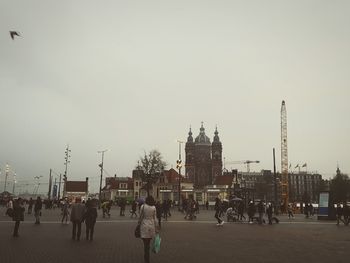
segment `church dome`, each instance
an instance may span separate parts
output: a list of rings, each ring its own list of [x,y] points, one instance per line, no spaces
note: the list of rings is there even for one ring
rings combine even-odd
[[[209,137],[205,135],[205,130],[203,126],[203,121],[201,126],[199,135],[196,137],[195,142],[195,143],[210,144],[210,139]]]

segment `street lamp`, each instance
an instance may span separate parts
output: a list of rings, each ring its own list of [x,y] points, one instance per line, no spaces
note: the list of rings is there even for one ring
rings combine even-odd
[[[100,169],[101,173],[100,178],[99,196],[99,205],[100,203],[99,207],[100,207],[101,203],[101,194],[102,186],[103,170],[104,158],[104,154],[107,150],[108,152],[108,149],[100,151],[97,152],[102,154],[102,160],[101,164],[99,164]]]
[[[179,144],[179,160],[178,158],[176,167],[178,168],[179,172],[178,189],[178,208],[179,212],[181,210],[180,206],[181,194],[181,169],[182,165],[181,154],[181,144],[185,142],[184,141],[178,140],[177,141]]]
[[[65,152],[65,164],[64,162],[65,168],[65,172],[63,176],[64,184],[63,194],[64,198],[66,194],[66,190],[67,174],[67,168],[69,163],[70,163],[69,159],[71,156],[70,154],[71,150],[69,149],[69,145],[67,145]]]
[[[15,186],[17,182],[16,179],[16,173],[14,173],[13,178],[13,189],[12,192],[14,196],[15,194]]]

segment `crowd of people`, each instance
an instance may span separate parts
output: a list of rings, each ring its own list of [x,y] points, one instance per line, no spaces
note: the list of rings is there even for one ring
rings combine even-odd
[[[102,217],[111,216],[111,209],[113,205],[117,204],[120,208],[119,216],[125,216],[125,212],[127,204],[126,199],[120,199],[116,203],[109,200],[103,201],[100,204],[98,200],[83,200],[77,196],[74,201],[66,198],[60,201],[57,205],[47,206],[41,198],[37,196],[37,199],[24,200],[20,198],[7,201],[7,207],[6,214],[12,218],[14,222],[13,236],[18,238],[19,234],[20,221],[24,221],[25,212],[27,206],[27,214],[30,215],[34,214],[34,224],[39,225],[42,214],[43,207],[48,208],[60,207],[61,211],[61,222],[63,225],[72,223],[72,240],[81,240],[82,224],[85,223],[85,239],[92,241],[94,236],[94,229],[98,215],[97,210],[99,205],[102,211]],[[235,198],[228,200],[223,200],[218,197],[215,200],[214,208],[215,212],[214,216],[217,221],[216,226],[223,226],[225,222],[224,218],[226,217],[227,221],[233,221],[263,224],[269,224],[278,223],[279,219],[275,216],[275,207],[269,202],[265,204],[262,200],[255,202],[251,200],[246,201],[239,198]],[[150,196],[144,200],[140,199],[131,201],[130,218],[138,218],[138,223],[140,226],[140,236],[143,241],[144,247],[144,258],[145,262],[149,262],[150,254],[150,242],[162,227],[162,220],[166,220],[172,216],[171,211],[174,204],[171,200],[156,201]],[[190,196],[189,199],[183,199],[179,210],[184,214],[184,219],[192,220],[196,219],[200,209],[199,203]],[[350,224],[350,207],[345,203],[338,203],[336,206],[336,212],[337,226],[342,222],[345,226]],[[315,212],[312,204],[304,204],[302,213],[304,213],[306,218],[311,218]],[[295,206],[289,204],[284,210],[290,219],[294,219]],[[209,209],[209,204],[207,201],[202,209]],[[266,214],[267,220],[264,219]]]

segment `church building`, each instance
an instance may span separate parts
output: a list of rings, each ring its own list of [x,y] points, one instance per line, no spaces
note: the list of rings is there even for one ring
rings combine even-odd
[[[202,122],[201,128],[198,136],[193,140],[191,128],[188,134],[188,137],[185,148],[186,159],[185,164],[185,172],[186,176],[190,181],[194,183],[194,188],[202,188],[207,185],[212,185],[216,177],[222,175],[222,144],[219,138],[217,128],[215,129],[213,141],[211,144],[210,139],[205,133],[205,129]]]

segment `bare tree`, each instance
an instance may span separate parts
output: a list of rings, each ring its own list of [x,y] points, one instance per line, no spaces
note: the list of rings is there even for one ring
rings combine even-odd
[[[137,169],[142,171],[140,174],[141,180],[145,183],[144,187],[146,188],[148,197],[150,194],[150,189],[152,189],[153,184],[157,182],[158,178],[165,168],[167,164],[163,159],[162,155],[161,154],[158,150],[152,150],[148,153],[145,152],[143,157],[140,158],[140,162],[136,167]]]

